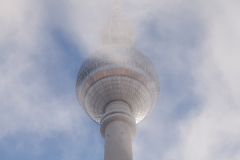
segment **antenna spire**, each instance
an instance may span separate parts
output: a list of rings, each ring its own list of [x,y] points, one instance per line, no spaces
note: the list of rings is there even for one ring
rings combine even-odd
[[[121,4],[121,0],[114,0],[114,4],[116,5],[120,5]]]
[[[113,7],[111,12],[113,16],[114,15],[121,16],[122,14],[122,10],[120,4],[121,6],[121,0],[114,0],[114,7]]]

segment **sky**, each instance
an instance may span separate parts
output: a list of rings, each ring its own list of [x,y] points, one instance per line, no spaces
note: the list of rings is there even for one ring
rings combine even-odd
[[[240,53],[240,0],[150,0],[146,1],[128,0],[122,0],[122,7],[126,17],[135,26],[137,34],[136,47],[152,60],[158,72],[160,84],[160,97],[152,113],[145,119],[137,125],[137,132],[132,142],[134,160],[215,160],[240,160],[240,154]],[[75,94],[75,86],[78,70],[86,57],[101,47],[99,41],[99,30],[110,12],[113,5],[113,0],[87,0],[0,0],[0,156],[0,160],[104,160],[104,140],[101,136],[99,125],[93,122],[84,112],[78,103]]]

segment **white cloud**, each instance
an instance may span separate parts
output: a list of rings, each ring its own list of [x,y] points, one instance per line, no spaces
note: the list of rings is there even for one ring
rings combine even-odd
[[[79,124],[80,116],[80,112],[76,112],[77,109],[75,97],[71,97],[68,95],[62,98],[52,94],[50,85],[45,82],[47,78],[43,71],[45,66],[37,66],[40,64],[40,59],[35,57],[43,57],[49,54],[43,51],[46,45],[52,44],[52,54],[57,51],[53,43],[44,30],[44,23],[45,19],[43,15],[43,11],[41,3],[39,3],[27,0],[21,1],[13,1],[1,1],[0,10],[0,26],[2,27],[0,32],[1,54],[0,74],[2,78],[0,80],[0,125],[2,129],[0,132],[0,140],[8,135],[13,135],[20,131],[33,132],[37,132],[44,137],[49,135],[53,131],[72,131],[75,125]]]
[[[240,111],[239,89],[240,73],[238,60],[240,59],[239,53],[240,49],[238,42],[240,41],[240,22],[236,16],[240,14],[239,9],[238,1],[232,2],[218,1],[217,8],[212,7],[212,10],[209,14],[207,23],[209,36],[207,38],[204,42],[205,46],[202,51],[204,55],[203,63],[194,74],[197,83],[195,92],[196,91],[203,100],[203,105],[202,110],[199,114],[193,115],[181,126],[182,141],[181,148],[183,159],[219,159],[223,160],[230,159],[236,160],[240,158],[240,123],[239,119]],[[216,10],[221,11],[216,13]]]
[[[174,80],[174,87],[182,90],[177,94],[161,93],[159,104],[149,117],[138,125],[138,133],[133,142],[135,159],[164,159],[168,160],[179,159],[190,159],[209,160],[216,159],[225,160],[229,159],[236,160],[240,159],[240,123],[239,119],[240,111],[240,102],[239,98],[240,92],[240,72],[239,68],[240,36],[239,1],[194,1],[186,0],[164,1],[150,0],[152,1],[124,1],[123,6],[129,19],[133,21],[138,31],[139,46],[148,51],[147,55],[152,58],[160,74],[160,79],[164,81],[166,71],[174,77],[182,80]],[[13,135],[21,131],[40,132],[43,139],[51,135],[53,131],[71,132],[79,127],[82,123],[83,111],[78,111],[79,107],[75,100],[74,94],[69,93],[63,97],[53,94],[42,70],[46,66],[38,66],[38,56],[46,56],[50,52],[42,52],[44,48],[51,46],[52,55],[59,52],[54,42],[46,32],[46,22],[49,15],[45,13],[47,1],[33,1],[27,0],[17,1],[9,0],[0,2],[0,24],[1,28],[0,35],[0,76],[5,78],[0,78],[0,127],[5,129],[0,130],[0,141],[9,134]],[[51,1],[53,6],[57,4],[65,7],[66,22],[53,16],[54,23],[68,31],[75,44],[84,42],[89,53],[83,53],[84,57],[99,47],[98,36],[98,29],[106,18],[111,6],[110,0],[98,1],[91,0],[87,1],[70,0],[65,2]],[[185,116],[174,121],[174,117],[169,118],[178,108],[180,103],[187,100],[193,92],[201,102],[196,108],[193,106],[187,110]],[[184,90],[180,85],[185,82],[181,74],[187,72],[191,75],[192,81],[188,88]],[[155,25],[154,35],[150,35],[152,31],[148,26]],[[196,44],[192,46],[188,43],[196,40]],[[67,83],[72,83],[72,80],[66,79]],[[152,40],[156,34],[160,36]],[[165,39],[160,40],[161,36]]]
[[[190,159],[204,160],[219,159],[224,160],[231,159],[236,160],[240,158],[240,123],[239,119],[240,111],[239,89],[240,73],[238,62],[240,58],[239,54],[240,50],[239,44],[240,40],[240,21],[237,15],[239,15],[239,1],[202,1],[196,2],[182,1],[176,8],[181,10],[181,8],[194,8],[193,13],[201,17],[198,20],[204,29],[203,41],[194,48],[190,48],[190,54],[194,54],[190,59],[192,77],[194,78],[194,85],[189,88],[198,96],[201,101],[200,105],[196,106],[192,106],[191,112],[189,112],[185,118],[178,120],[172,124],[168,118],[173,111],[177,109],[177,105],[190,94],[183,91],[186,95],[177,100],[173,95],[168,97],[160,98],[159,107],[167,108],[162,110],[166,115],[158,112],[158,119],[153,112],[148,119],[148,122],[142,122],[139,125],[140,132],[146,132],[146,137],[137,137],[134,143],[136,159],[159,159],[159,157],[166,160],[181,159],[187,160]],[[185,70],[184,63],[174,63],[171,74],[174,74],[174,67],[178,70],[176,73],[181,74]],[[171,12],[175,11],[174,5],[179,4],[178,2],[169,4],[168,8],[163,8],[159,7],[159,10],[165,11],[170,8]],[[169,145],[164,138],[171,137],[175,142]],[[172,53],[172,56],[177,56],[175,60],[182,62],[181,56]],[[174,30],[178,30],[178,24]],[[160,97],[167,93],[161,93]],[[162,127],[165,125],[170,125],[167,127]],[[146,42],[151,41],[147,38]],[[169,104],[165,101],[171,101]],[[147,153],[143,151],[148,149]],[[187,53],[189,49],[186,48]]]

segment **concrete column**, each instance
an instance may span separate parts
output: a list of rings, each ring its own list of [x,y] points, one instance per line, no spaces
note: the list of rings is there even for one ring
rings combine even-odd
[[[134,136],[136,132],[136,124],[130,108],[126,103],[119,101],[117,101],[112,103],[107,106],[106,111],[102,118],[101,122],[101,126],[100,130],[102,135],[105,140],[105,147],[104,160],[133,160],[132,151],[132,139]]]

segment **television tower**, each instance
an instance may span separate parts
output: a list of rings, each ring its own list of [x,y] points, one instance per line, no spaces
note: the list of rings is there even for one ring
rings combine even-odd
[[[92,54],[85,60],[80,68],[77,78],[76,87],[76,95],[79,103],[88,116],[94,121],[100,125],[100,131],[103,138],[105,138],[105,147],[104,160],[132,160],[132,139],[136,132],[136,124],[142,120],[151,112],[155,105],[159,96],[160,90],[158,76],[155,67],[149,58],[137,49],[134,44],[136,35],[134,27],[124,18],[120,5],[120,1],[116,0],[113,8],[105,23],[103,25],[100,30],[100,36],[101,48]]]

